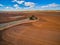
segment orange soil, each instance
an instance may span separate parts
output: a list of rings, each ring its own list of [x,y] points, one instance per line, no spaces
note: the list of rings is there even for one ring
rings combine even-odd
[[[48,17],[43,11],[43,14],[39,13],[35,13],[37,14],[33,13],[33,14],[40,18],[41,19],[37,22],[24,24],[18,25],[5,30],[3,33],[3,40],[7,41],[8,44],[15,45],[60,45],[59,41],[60,43],[60,16],[52,16],[48,15]],[[24,15],[28,16],[32,15],[31,14],[31,13],[27,13]],[[48,13],[48,12],[47,11],[47,13]],[[54,12],[54,14],[55,14],[55,13]],[[28,15],[28,14],[29,14],[30,15]],[[51,13],[51,15],[52,15],[52,14]],[[11,43],[8,43],[9,42]]]

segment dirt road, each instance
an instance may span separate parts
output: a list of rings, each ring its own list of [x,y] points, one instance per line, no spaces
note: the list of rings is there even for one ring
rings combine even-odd
[[[38,20],[29,20],[28,18],[23,20],[13,21],[8,23],[4,23],[0,24],[0,30],[3,30],[10,27],[15,26],[20,24],[32,22],[36,21]]]

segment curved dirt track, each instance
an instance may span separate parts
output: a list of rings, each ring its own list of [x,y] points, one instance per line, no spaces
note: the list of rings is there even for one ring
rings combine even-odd
[[[0,30],[3,30],[11,27],[14,26],[25,23],[34,22],[38,20],[29,20],[27,17],[27,19],[15,21],[9,22],[8,23],[4,23],[0,24]]]

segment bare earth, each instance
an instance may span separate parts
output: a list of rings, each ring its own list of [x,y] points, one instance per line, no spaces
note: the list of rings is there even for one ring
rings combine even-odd
[[[60,12],[42,12],[36,11],[38,12],[33,11],[35,12],[30,12],[24,13],[22,14],[26,17],[29,17],[30,15],[34,15],[39,18],[39,21],[30,23],[26,23],[19,25],[17,25],[13,27],[7,29],[3,31],[2,35],[2,39],[5,40],[1,42],[1,45],[60,45]],[[8,22],[8,21],[9,20],[5,21]],[[11,16],[12,16],[12,15],[11,14]],[[9,17],[9,16],[8,15],[8,17]]]

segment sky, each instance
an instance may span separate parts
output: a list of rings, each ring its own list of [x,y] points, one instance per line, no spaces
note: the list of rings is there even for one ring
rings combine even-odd
[[[0,11],[18,11],[31,10],[60,10],[60,0],[0,0]]]

